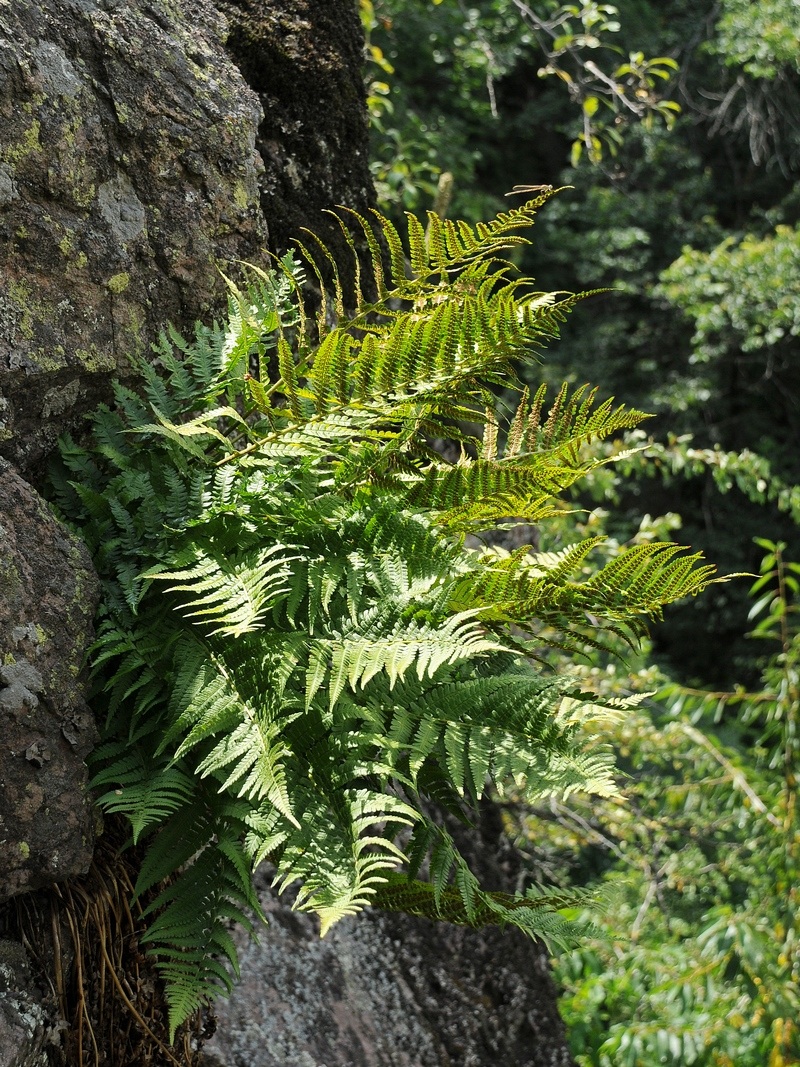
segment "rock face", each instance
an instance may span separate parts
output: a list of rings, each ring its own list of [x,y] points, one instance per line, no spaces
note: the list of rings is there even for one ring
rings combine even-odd
[[[207,0],[18,0],[0,4],[0,256],[6,283],[0,297],[0,453],[28,471],[53,447],[57,434],[106,397],[109,375],[129,373],[129,357],[144,355],[167,321],[188,325],[217,311],[224,295],[216,264],[261,259],[267,245],[282,251],[303,224],[325,230],[324,208],[343,202],[364,211],[372,193],[367,163],[367,132],[361,85],[358,18],[352,0],[291,0],[268,5],[252,0],[225,0],[221,11]]]
[[[18,943],[7,940],[0,940],[0,1067],[45,1067],[47,1060],[44,1048],[49,1042],[48,1014],[33,981],[30,965],[23,947]]]
[[[242,945],[243,980],[229,1002],[218,1005],[218,1032],[206,1048],[204,1060],[211,1067],[345,1067],[437,1067],[457,1064],[461,1067],[568,1067],[572,1062],[563,1043],[563,1028],[557,1016],[544,953],[521,935],[494,930],[476,931],[404,917],[369,913],[341,922],[323,941],[313,920],[265,897],[271,924],[258,945]]]
[[[53,446],[58,433],[107,396],[109,375],[128,373],[130,355],[143,356],[168,319],[186,325],[219,307],[222,288],[215,262],[260,256],[268,238],[256,186],[262,165],[255,143],[261,112],[258,100],[224,50],[225,18],[206,0],[171,3],[147,0],[16,0],[0,4],[0,259],[6,282],[0,297],[0,450],[22,470],[30,470]]]
[[[573,1062],[565,1046],[563,1025],[557,1012],[546,952],[516,931],[472,930],[404,916],[368,912],[339,923],[320,941],[317,921],[271,896],[265,876],[260,891],[271,924],[256,944],[239,937],[243,978],[229,999],[217,1005],[218,1031],[203,1053],[206,1067],[535,1067],[570,1067]],[[496,812],[487,808],[479,837],[461,843],[485,886],[510,889],[516,858],[503,841]]]
[[[94,817],[85,793],[86,776],[85,759],[97,739],[96,727],[83,695],[83,660],[92,635],[92,618],[97,601],[97,582],[85,547],[57,521],[38,494],[5,463],[0,460],[0,721],[3,727],[0,760],[0,899],[84,872],[92,859]]]
[[[64,429],[80,432],[82,416],[110,394],[111,377],[131,375],[131,357],[144,357],[167,321],[187,331],[195,318],[212,319],[225,298],[217,266],[243,259],[266,263],[265,248],[279,253],[303,225],[336,242],[337,228],[322,211],[340,202],[365,212],[371,199],[361,72],[361,34],[354,0],[0,0],[0,430],[0,559],[0,901],[11,899],[0,925],[20,895],[86,870],[92,853],[93,817],[86,796],[85,757],[97,734],[86,704],[82,658],[90,637],[98,584],[83,550],[39,496],[47,456]],[[245,977],[229,1007],[223,1008],[215,1062],[252,1067],[486,1065],[557,1066],[569,1064],[543,951],[520,938],[439,927],[397,916],[365,916],[343,925],[321,943],[310,921],[272,901],[273,924],[259,948],[244,946]],[[47,1014],[25,988],[25,958],[20,946],[0,939],[0,1067],[26,1067],[43,1061]]]
[[[261,0],[219,0],[219,6],[228,16],[230,27],[227,47],[251,87],[257,92],[263,111],[257,144],[266,166],[260,178],[261,203],[275,248],[284,250],[303,227],[310,227],[332,245],[341,249],[341,232],[323,212],[341,203],[363,212],[373,200],[373,188],[368,166],[368,134],[363,85],[363,37],[354,0],[282,0],[278,3],[265,3]]]

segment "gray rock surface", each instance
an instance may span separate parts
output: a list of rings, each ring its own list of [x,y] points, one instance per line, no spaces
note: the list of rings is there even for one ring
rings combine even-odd
[[[47,1060],[46,1047],[52,1035],[48,1023],[48,1015],[35,988],[27,955],[22,945],[15,941],[2,939],[0,943],[0,1067],[45,1067]]]
[[[168,319],[186,326],[218,309],[224,292],[216,263],[261,256],[268,234],[258,198],[258,178],[263,166],[255,144],[261,105],[223,48],[228,22],[208,0],[1,0],[0,5],[0,268],[7,282],[0,292],[0,452],[28,472],[53,446],[58,434],[107,395],[110,374],[127,374],[129,356],[146,354]]]
[[[369,144],[363,80],[363,36],[354,0],[282,0],[265,4],[262,0],[217,0],[229,23],[227,49],[258,96],[263,112],[256,143],[266,166],[259,179],[261,205],[269,224],[273,248],[282,251],[309,226],[334,248],[341,263],[346,250],[339,227],[324,212],[341,203],[363,212],[373,203],[374,193],[369,168]]]
[[[476,930],[374,911],[341,921],[321,941],[315,918],[292,911],[288,901],[272,896],[267,873],[260,875],[260,895],[271,924],[255,943],[237,933],[243,976],[229,999],[217,1005],[218,1030],[203,1052],[206,1067],[570,1067],[573,1062],[567,1050],[545,949],[515,930]],[[479,832],[460,834],[460,845],[486,887],[510,889],[519,861],[502,836],[497,810],[485,808]]]
[[[0,721],[2,728],[0,759],[0,900],[86,871],[91,860],[94,836],[94,815],[86,793],[85,759],[97,739],[94,720],[85,702],[83,660],[93,635],[92,620],[97,601],[98,585],[85,548],[55,517],[39,495],[6,463],[0,459]]]
[[[314,921],[273,901],[267,902],[271,925],[257,944],[242,944],[243,979],[229,1001],[217,1005],[218,1031],[203,1053],[208,1067],[463,1067],[568,1067],[572,1062],[564,1044],[563,1029],[555,1014],[554,992],[548,978],[546,953],[514,932],[476,931],[404,917],[370,913],[343,921],[321,941]]]

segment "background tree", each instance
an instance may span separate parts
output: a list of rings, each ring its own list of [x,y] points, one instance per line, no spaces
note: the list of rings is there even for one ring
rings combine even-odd
[[[526,269],[569,289],[603,280],[618,292],[586,303],[575,316],[582,326],[560,346],[557,366],[543,365],[544,377],[594,380],[657,416],[628,443],[643,449],[617,468],[635,476],[622,487],[613,473],[599,471],[576,503],[588,510],[541,536],[552,549],[587,529],[606,529],[624,545],[674,529],[732,569],[765,570],[753,604],[743,580],[668,614],[646,656],[626,674],[598,655],[585,668],[601,691],[662,690],[645,712],[608,725],[632,782],[629,808],[541,810],[524,831],[534,870],[560,880],[602,879],[611,891],[604,936],[560,963],[574,1050],[583,1064],[796,1063],[796,965],[791,890],[796,854],[793,700],[795,687],[792,560],[798,559],[798,294],[798,14],[794,3],[622,2],[609,6],[494,3],[412,5],[390,0],[377,5],[373,38],[394,70],[386,76],[387,98],[397,108],[380,116],[376,170],[385,197],[414,208],[430,195],[437,170],[454,173],[453,203],[466,214],[518,183],[572,184],[540,226]],[[674,108],[614,114],[579,80],[587,61],[613,80],[630,54],[673,59],[678,67],[669,80],[654,76]],[[392,171],[392,148],[411,122],[420,134],[406,143],[406,166]],[[415,185],[414,151],[427,168],[428,187]],[[556,47],[552,34],[560,19],[572,34]],[[546,79],[549,51],[566,69]],[[745,633],[767,612],[755,643]],[[594,144],[586,129],[604,119]]]

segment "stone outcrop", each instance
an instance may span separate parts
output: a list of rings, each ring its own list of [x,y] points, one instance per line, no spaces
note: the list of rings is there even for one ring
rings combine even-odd
[[[315,918],[292,911],[285,899],[274,898],[265,875],[260,880],[260,895],[270,924],[257,943],[238,937],[243,977],[228,1000],[217,1004],[218,1032],[204,1048],[204,1067],[426,1067],[569,1067],[573,1062],[565,1046],[563,1025],[557,1012],[546,952],[517,931],[476,930],[374,911],[339,922],[322,941]],[[503,837],[497,810],[486,806],[479,830],[468,836],[461,832],[459,845],[486,887],[511,890],[518,872],[519,859]]]
[[[0,1067],[45,1067],[47,1061],[45,1047],[58,1039],[57,1032],[49,1025],[48,1012],[36,987],[30,965],[23,947],[17,942],[0,939]]]
[[[315,921],[267,897],[263,895],[271,924],[257,944],[241,942],[242,981],[229,1001],[217,1005],[218,1030],[204,1051],[206,1067],[343,1067],[436,1067],[456,1064],[470,1067],[568,1067],[572,1061],[563,1043],[563,1028],[556,1013],[546,954],[516,931],[476,930],[373,912],[342,921],[321,941]]]
[[[351,0],[284,0],[277,3],[265,3],[261,0],[218,0],[229,21],[227,48],[258,97],[264,111],[257,142],[265,167],[260,179],[261,206],[269,222],[273,247],[284,250],[305,226],[313,229],[332,247],[343,251],[341,232],[324,212],[341,203],[362,211],[373,201],[373,190],[368,164],[368,134],[363,85],[363,40],[356,3]]]
[[[108,376],[130,373],[130,358],[145,356],[167,320],[186,326],[219,310],[224,292],[217,266],[263,258],[266,245],[281,251],[304,224],[325,230],[323,209],[340,202],[364,210],[372,193],[367,162],[367,133],[361,86],[358,19],[351,0],[293,0],[267,5],[250,0],[228,0],[216,7],[207,0],[63,0],[17,0],[0,8],[0,252],[5,282],[0,294],[0,453],[28,471],[53,447],[57,434],[108,395]]]
[[[96,724],[85,702],[83,660],[93,634],[91,620],[97,603],[98,585],[86,548],[56,519],[40,496],[0,459],[0,720],[2,727],[0,765],[0,900],[86,871],[91,860],[94,837],[94,816],[86,795],[86,757],[97,740]]]
[[[0,602],[0,899],[18,903],[21,894],[87,870],[95,825],[86,794],[85,758],[97,734],[87,707],[82,658],[91,637],[97,584],[85,552],[40,496],[47,458],[64,429],[80,434],[83,416],[109,395],[112,376],[132,376],[131,358],[149,357],[152,343],[168,321],[187,331],[196,318],[211,320],[225,299],[218,267],[234,271],[239,259],[267,262],[265,249],[281,252],[302,225],[334,241],[338,232],[322,210],[341,202],[364,212],[371,200],[360,64],[360,27],[352,0],[0,0],[0,458]],[[220,1010],[220,1034],[209,1054],[218,1063],[290,1067],[363,1065],[508,1064],[555,1067],[569,1063],[543,950],[519,938],[439,927],[398,916],[364,916],[344,924],[320,943],[311,921],[272,901],[273,924],[259,948],[243,945],[244,977],[230,1005]],[[28,988],[20,946],[0,940],[0,1067],[26,1067],[43,1061],[45,1043],[55,1023]]]
[[[255,142],[261,115],[259,102],[224,49],[226,20],[207,0],[187,0],[178,4],[155,0],[19,0],[0,6],[0,261],[5,282],[0,293],[0,451],[27,472],[53,447],[58,433],[107,396],[110,375],[130,373],[130,356],[144,356],[168,319],[186,325],[218,308],[223,290],[216,263],[261,256],[268,233],[257,193],[262,164]]]

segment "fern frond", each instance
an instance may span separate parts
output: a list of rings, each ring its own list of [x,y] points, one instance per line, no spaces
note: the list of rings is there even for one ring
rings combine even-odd
[[[484,892],[447,834],[425,814],[431,803],[455,809],[477,803],[488,787],[533,800],[578,789],[609,795],[616,789],[610,753],[578,739],[579,710],[598,701],[529,655],[542,645],[576,647],[637,638],[662,605],[717,581],[698,555],[669,544],[636,546],[595,567],[596,538],[552,554],[471,549],[465,537],[515,516],[539,523],[559,509],[558,495],[601,461],[595,444],[644,418],[586,389],[562,388],[548,407],[544,390],[523,389],[515,368],[556,336],[581,294],[540,293],[505,260],[552,190],[484,225],[409,217],[403,234],[381,214],[335,213],[353,264],[341,262],[312,234],[298,248],[322,293],[315,313],[306,309],[299,263],[287,256],[271,271],[243,265],[238,282],[228,279],[228,318],[185,339],[171,327],[160,337],[154,363],[141,365],[140,389],[117,385],[114,409],[99,408],[86,449],[65,438],[55,496],[66,518],[83,531],[104,588],[93,658],[94,701],[106,723],[92,769],[102,809],[125,814],[135,839],[147,842],[135,893],[153,895],[146,942],[165,980],[171,1030],[205,1000],[229,989],[237,958],[227,925],[259,912],[251,877],[255,864],[270,859],[279,890],[298,881],[297,907],[317,912],[324,928],[374,902],[474,926],[510,923],[537,937],[559,938],[569,897],[543,890],[518,897]],[[497,401],[497,390],[522,393],[509,418]]]
[[[539,461],[537,457],[526,463],[505,464],[501,461],[465,460],[453,466],[439,464],[429,466],[422,477],[408,490],[407,503],[409,507],[444,512],[441,521],[448,523],[469,517],[473,507],[479,507],[497,514],[498,518],[504,515],[524,515],[573,484],[583,472],[579,469],[551,465]]]
[[[232,989],[232,976],[218,958],[226,959],[234,974],[238,974],[237,953],[227,926],[233,920],[252,933],[254,929],[250,914],[265,919],[252,883],[249,861],[241,849],[230,844],[223,811],[216,817],[205,811],[187,825],[187,817],[172,820],[157,838],[150,852],[160,858],[170,875],[175,868],[170,859],[185,863],[191,857],[192,862],[166,884],[144,912],[155,916],[142,938],[154,958],[164,981],[169,1014],[170,1040],[174,1039],[175,1029],[197,1008]],[[159,881],[151,864],[149,870],[144,868],[136,887],[138,894]],[[207,846],[221,828],[224,843]]]
[[[386,885],[378,889],[374,898],[374,905],[386,911],[397,911],[429,919],[437,919],[478,929],[488,926],[515,926],[533,938],[545,942],[549,949],[570,947],[576,940],[576,930],[573,922],[558,914],[558,910],[592,906],[596,902],[588,891],[575,890],[568,893],[555,893],[544,890],[538,895],[531,891],[526,895],[515,896],[499,892],[482,891],[473,886],[469,870],[465,867],[456,872],[457,885],[444,887],[437,900],[433,886],[428,882],[410,879],[399,873],[389,873]]]
[[[701,553],[680,554],[686,551],[676,544],[662,543],[636,545],[608,562],[582,583],[568,578],[600,543],[599,539],[587,539],[556,556],[532,555],[525,549],[501,559],[495,554],[487,554],[481,559],[482,566],[460,580],[453,601],[454,608],[464,604],[478,605],[481,618],[487,621],[515,621],[517,625],[548,622],[565,632],[590,616],[606,621],[607,626],[623,624],[614,631],[623,635],[626,629],[637,637],[647,630],[638,624],[637,616],[646,615],[658,618],[664,606],[684,597],[697,594],[717,580],[714,567],[703,563]]]
[[[265,613],[288,594],[291,556],[287,556],[285,545],[273,545],[268,548],[245,554],[233,559],[220,559],[205,552],[197,552],[192,566],[179,570],[150,569],[141,576],[146,579],[167,581],[175,583],[167,587],[167,592],[183,594],[177,606],[184,616],[212,626],[211,634],[224,634],[236,637],[263,627]]]
[[[252,663],[260,684],[244,688],[222,661],[196,640],[186,639],[177,650],[180,668],[175,679],[170,710],[172,723],[164,735],[161,746],[176,745],[174,759],[180,759],[197,749],[202,755],[195,763],[196,773],[201,779],[212,775],[217,781],[219,791],[247,798],[252,803],[269,802],[291,822],[296,822],[287,785],[284,763],[289,751],[281,734],[292,717],[280,701],[280,691],[268,671],[256,672],[257,660]]]
[[[130,821],[134,844],[151,828],[161,824],[178,811],[187,808],[193,799],[195,790],[193,777],[177,766],[153,765],[152,759],[139,748],[134,749],[127,742],[104,745],[94,753],[95,762],[100,761],[106,764],[91,780],[91,788],[95,790],[111,785],[112,789],[99,794],[96,801],[107,813],[124,813]]]
[[[389,872],[383,885],[376,891],[374,903],[383,910],[404,912],[431,919],[443,919],[452,923],[478,928],[490,925],[515,925],[530,936],[545,941],[549,947],[565,946],[574,940],[574,926],[558,914],[559,910],[587,905],[592,900],[589,893],[578,889],[566,892],[532,886],[524,895],[483,891],[446,830],[427,821],[414,829],[414,846],[417,870],[425,854],[429,852],[430,881],[426,882],[404,874]]]
[[[399,829],[412,824],[419,816],[414,809],[396,797],[363,789],[345,789],[338,794],[332,807],[323,803],[319,797],[308,794],[300,818],[300,828],[288,836],[283,847],[280,868],[273,884],[281,891],[297,879],[303,882],[294,906],[300,910],[313,910],[320,916],[322,936],[336,922],[345,916],[354,914],[370,904],[377,887],[385,880],[387,872],[397,867],[406,858],[392,840]],[[384,823],[384,834],[378,835],[373,828]]]
[[[442,683],[415,695],[406,687],[401,699],[410,709],[396,702],[388,732],[389,741],[385,758],[403,767],[416,787],[424,791],[445,769],[447,780],[458,795],[479,799],[485,789],[487,772],[497,788],[504,781],[514,781],[516,788],[532,801],[565,790],[579,788],[586,792],[608,795],[615,790],[609,753],[600,746],[585,752],[575,745],[571,729],[559,725],[558,712],[566,691],[558,680],[506,669],[500,673],[477,678]]]
[[[411,622],[399,623],[387,632],[384,610],[376,609],[366,627],[363,618],[358,620],[358,636],[346,636],[331,642],[331,664],[330,701],[333,706],[347,683],[352,689],[363,688],[378,672],[385,671],[391,688],[413,666],[419,679],[432,677],[446,664],[453,664],[462,659],[473,659],[498,651],[506,651],[506,646],[487,637],[485,631],[474,619],[477,612],[473,609],[454,614],[435,628]]]
[[[124,619],[124,624],[110,618],[103,619],[98,629],[97,639],[91,648],[93,682],[105,698],[106,730],[110,732],[122,731],[118,719],[124,719],[132,735],[145,718],[155,719],[168,700],[163,677],[157,667],[162,657],[170,653],[178,637],[166,624],[162,606],[146,603],[136,619]],[[119,617],[127,606],[124,601],[117,603]],[[115,669],[111,674],[108,669],[112,663]]]

